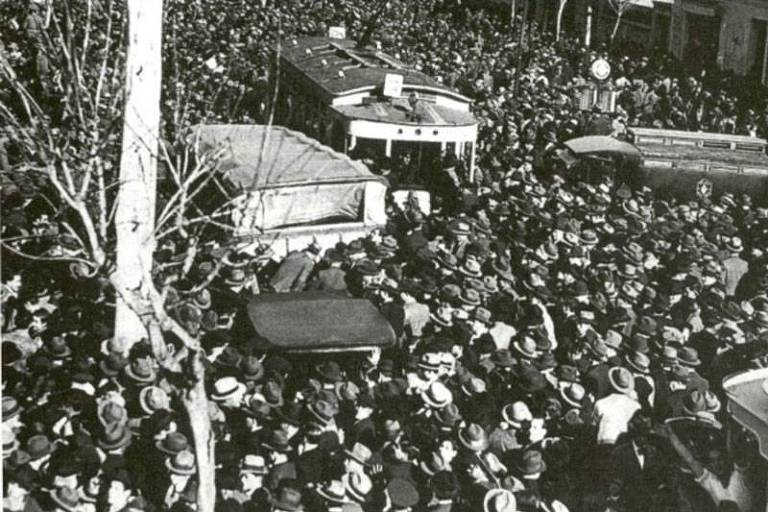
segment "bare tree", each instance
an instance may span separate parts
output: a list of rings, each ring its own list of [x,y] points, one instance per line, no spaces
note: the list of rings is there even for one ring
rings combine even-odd
[[[636,0],[607,0],[610,6],[616,15],[616,20],[611,33],[610,40],[612,45],[618,32],[623,15],[636,3]]]
[[[189,231],[211,224],[224,225],[226,210],[208,215],[193,202],[195,197],[218,178],[214,170],[216,153],[195,159],[191,146],[172,151],[159,139],[162,24],[162,2],[155,0],[131,0],[126,7],[117,1],[71,0],[45,6],[34,4],[23,27],[4,38],[0,50],[0,139],[4,140],[3,179],[29,189],[29,194],[45,205],[41,216],[50,220],[50,229],[42,233],[28,228],[7,237],[5,229],[0,243],[7,253],[33,261],[77,263],[100,277],[113,290],[117,305],[116,333],[123,334],[130,345],[142,336],[148,338],[157,363],[171,373],[188,376],[179,390],[192,427],[198,467],[198,511],[213,512],[215,498],[214,445],[203,378],[202,351],[196,334],[172,315],[168,302],[169,280],[157,269],[153,257],[156,246],[170,236],[189,236]],[[162,161],[170,178],[163,196],[156,197],[157,158]],[[173,355],[166,350],[169,340],[181,346]],[[64,252],[58,241],[65,236],[70,247]],[[126,22],[130,36],[126,53]]]
[[[557,16],[556,21],[556,40],[559,41],[561,36],[562,19],[564,12],[568,0],[558,0],[559,5],[558,6]]]

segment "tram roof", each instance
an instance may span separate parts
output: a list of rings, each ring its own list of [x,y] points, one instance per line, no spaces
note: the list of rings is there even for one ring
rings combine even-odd
[[[449,96],[470,104],[470,99],[438,83],[426,74],[410,69],[402,62],[373,47],[358,48],[355,41],[325,37],[305,37],[282,42],[279,50],[283,62],[288,64],[328,95],[335,97],[372,89],[383,86],[386,74],[399,74],[404,76],[403,87],[419,89]]]

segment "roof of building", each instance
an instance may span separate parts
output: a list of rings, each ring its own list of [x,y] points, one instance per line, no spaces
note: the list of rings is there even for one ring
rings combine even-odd
[[[195,141],[201,153],[210,153],[222,150],[217,168],[236,186],[245,189],[271,188],[303,184],[383,180],[371,173],[365,165],[301,133],[278,126],[254,125],[198,125],[193,130]]]
[[[426,74],[410,69],[402,62],[372,47],[357,48],[355,41],[322,37],[308,37],[281,42],[280,51],[283,62],[287,63],[330,96],[341,96],[354,91],[370,89],[383,86],[386,74],[400,74],[404,76],[403,87],[417,87],[448,95],[470,103],[469,99],[437,82]]]
[[[426,102],[419,102],[414,112],[419,118],[413,118],[412,111],[406,99],[395,99],[390,102],[379,102],[367,104],[334,106],[333,109],[349,118],[381,122],[434,126],[464,126],[477,124],[476,118],[469,112],[464,112]]]

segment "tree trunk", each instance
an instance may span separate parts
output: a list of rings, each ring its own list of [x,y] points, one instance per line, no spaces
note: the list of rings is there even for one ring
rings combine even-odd
[[[198,475],[197,504],[197,512],[214,512],[216,494],[215,479],[215,446],[204,383],[204,367],[199,353],[195,353],[189,359],[196,381],[192,388],[186,391],[183,402],[189,417],[194,443]]]
[[[623,13],[621,11],[617,11],[617,18],[615,23],[611,34],[610,41],[611,45],[613,45],[616,36],[619,28]]]
[[[561,36],[562,17],[563,17],[565,7],[567,3],[567,0],[559,0],[559,4],[557,16],[556,21],[556,40],[559,41]]]
[[[162,24],[163,0],[128,0],[129,32],[126,62],[126,82],[125,105],[120,173],[120,184],[116,216],[117,249],[116,254],[116,277],[124,289],[146,297],[141,285],[145,269],[151,269],[154,246],[154,235],[157,163],[160,117]],[[146,328],[137,314],[119,297],[116,306],[115,336],[126,349],[139,340],[148,337]]]

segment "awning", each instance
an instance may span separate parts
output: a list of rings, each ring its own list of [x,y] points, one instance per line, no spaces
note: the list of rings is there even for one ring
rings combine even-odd
[[[373,304],[366,299],[356,299],[324,292],[298,292],[294,293],[266,294],[251,298],[247,307],[247,315],[256,334],[250,341],[254,348],[304,352],[324,352],[369,350],[373,347],[387,348],[395,343],[394,331],[389,323]]]

